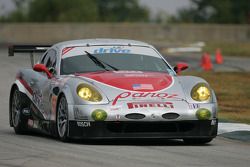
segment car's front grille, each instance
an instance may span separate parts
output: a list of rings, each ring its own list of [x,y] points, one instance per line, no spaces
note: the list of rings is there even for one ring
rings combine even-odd
[[[107,123],[107,129],[112,132],[117,133],[149,133],[168,132],[185,132],[190,131],[194,128],[194,124],[190,122],[111,122]]]

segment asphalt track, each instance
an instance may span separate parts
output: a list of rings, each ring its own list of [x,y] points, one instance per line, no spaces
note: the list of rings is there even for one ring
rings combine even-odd
[[[54,167],[91,167],[96,166],[119,167],[117,166],[126,167],[153,167],[157,166],[168,167],[176,166],[205,167],[217,167],[221,166],[232,167],[249,167],[250,161],[250,144],[247,142],[243,142],[227,139],[222,137],[218,137],[209,144],[201,146],[196,146],[184,145],[182,141],[174,140],[159,140],[143,141],[139,140],[133,141],[82,141],[71,143],[63,143],[53,138],[46,136],[36,134],[30,135],[15,135],[13,129],[9,127],[8,120],[8,105],[9,91],[11,84],[15,77],[16,71],[22,67],[29,67],[30,64],[29,57],[19,56],[9,58],[7,55],[7,50],[0,50],[0,166],[13,167],[25,166],[28,167],[43,167],[47,166]]]

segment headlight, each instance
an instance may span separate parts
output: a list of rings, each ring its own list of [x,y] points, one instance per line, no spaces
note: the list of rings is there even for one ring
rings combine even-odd
[[[102,100],[102,96],[101,95],[96,89],[91,86],[87,84],[80,84],[77,88],[77,92],[78,96],[82,98],[84,100],[94,102],[98,102]]]
[[[204,101],[209,100],[209,99],[211,95],[210,89],[208,87],[206,83],[200,83],[196,85],[195,85],[192,90],[191,93],[192,100],[193,99],[197,101]]]

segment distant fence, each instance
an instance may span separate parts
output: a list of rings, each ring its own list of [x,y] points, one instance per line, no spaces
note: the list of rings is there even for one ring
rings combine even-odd
[[[136,23],[20,23],[22,24],[14,23],[0,23],[0,44],[17,43],[38,43],[45,44],[74,39],[95,38],[125,38],[141,40],[156,44],[176,42],[212,41],[223,42],[250,42],[250,26],[246,25],[219,25],[197,24],[178,24],[162,25],[158,24]]]

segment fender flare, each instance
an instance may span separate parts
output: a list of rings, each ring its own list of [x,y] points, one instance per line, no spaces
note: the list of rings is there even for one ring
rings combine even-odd
[[[9,101],[9,123],[10,127],[13,127],[12,118],[11,104],[13,91],[16,89],[17,89],[24,94],[31,100],[32,99],[32,95],[19,80],[15,80],[15,81],[12,85],[10,90]]]
[[[56,112],[58,108],[59,101],[62,95],[64,95],[66,98],[68,105],[68,113],[69,119],[70,119],[74,118],[74,114],[73,107],[75,103],[74,100],[70,87],[67,85],[65,85],[61,90],[59,94],[58,95],[57,101],[56,104]]]
[[[31,87],[30,90],[27,89],[24,84],[26,83],[27,84],[25,80],[23,83],[19,80],[17,78],[12,86],[11,91],[14,86],[15,85],[16,85],[20,92],[24,93],[25,94],[31,99],[32,99],[33,93]]]

